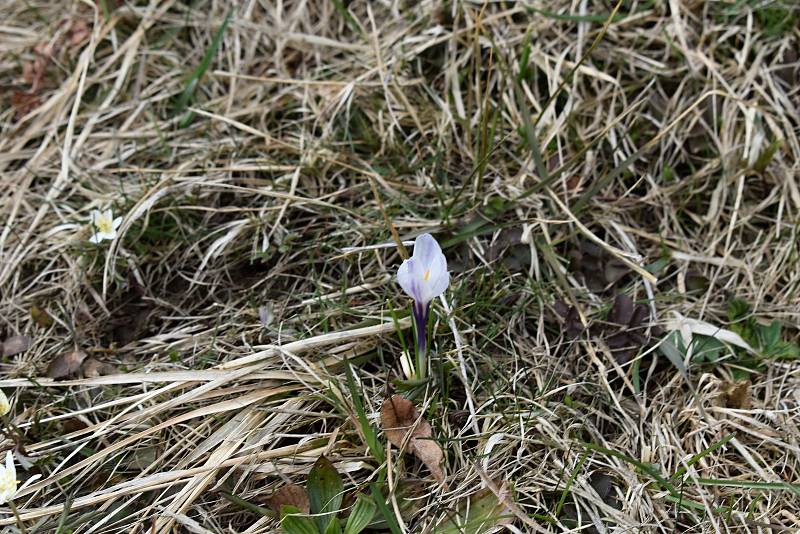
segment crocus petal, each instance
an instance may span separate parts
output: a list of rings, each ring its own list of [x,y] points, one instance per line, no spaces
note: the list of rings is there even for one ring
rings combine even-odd
[[[102,234],[95,232],[89,239],[90,243],[96,244],[100,243],[102,240]]]
[[[0,389],[0,416],[4,416],[10,412],[11,408],[10,402],[5,393]]]
[[[418,267],[418,262],[411,258],[404,261],[398,269],[397,278],[398,282],[403,290],[414,299],[418,301],[421,296],[419,289],[419,285],[420,273]]]
[[[113,220],[112,225],[113,230],[117,230],[121,224],[123,219],[122,217],[118,217]]]
[[[112,221],[114,217],[113,216],[113,212],[111,208],[109,208],[103,212],[103,218],[107,220],[108,221]]]
[[[0,466],[0,504],[4,504],[9,501],[12,500],[17,490],[16,470],[14,465],[13,456],[10,450],[6,453],[6,461],[4,466]]]
[[[443,256],[442,250],[438,243],[432,235],[427,233],[424,233],[417,237],[414,244],[413,254],[413,258],[425,266],[429,266],[438,256]]]
[[[435,298],[445,291],[449,283],[449,274],[447,270],[447,261],[438,243],[430,234],[421,234],[415,241],[413,254],[411,258],[403,262],[398,271],[398,282],[407,294],[417,302],[425,306]]]
[[[432,300],[442,294],[443,294],[449,285],[450,277],[444,257],[442,256],[439,264],[432,266],[431,273],[428,283],[429,300]]]

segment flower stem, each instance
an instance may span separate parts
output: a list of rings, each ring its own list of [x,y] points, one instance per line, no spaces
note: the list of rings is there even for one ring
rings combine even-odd
[[[27,531],[19,514],[18,510],[12,500],[8,500],[8,505],[16,518],[17,524],[22,534],[27,534]]]
[[[415,323],[417,367],[416,371],[417,379],[425,379],[427,375],[427,325],[429,313],[429,304],[424,304],[415,302],[413,306],[413,314]]]

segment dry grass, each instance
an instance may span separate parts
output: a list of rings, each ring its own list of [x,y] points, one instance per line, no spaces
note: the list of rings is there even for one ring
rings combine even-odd
[[[661,328],[678,328],[677,315],[742,333],[727,317],[734,297],[750,303],[753,328],[779,321],[783,343],[800,342],[800,181],[798,11],[790,2],[629,1],[618,6],[593,2],[334,2],[329,0],[218,2],[78,2],[4,1],[0,45],[4,102],[0,143],[0,335],[31,335],[33,347],[3,360],[1,386],[13,400],[1,449],[16,449],[21,480],[32,479],[15,500],[27,532],[276,532],[277,523],[223,497],[224,491],[257,505],[288,479],[302,484],[314,460],[324,452],[342,473],[349,493],[377,481],[393,492],[401,478],[424,483],[415,514],[397,516],[408,532],[426,532],[493,478],[513,482],[517,507],[513,532],[778,532],[800,526],[800,362],[725,346],[705,361],[681,346],[669,361]],[[454,278],[445,303],[436,303],[432,378],[416,398],[445,449],[447,486],[438,486],[418,460],[395,453],[382,465],[368,450],[354,407],[360,401],[376,426],[381,403],[403,377],[400,338],[409,339],[408,320],[393,321],[409,304],[392,278],[400,260],[387,219],[404,241],[430,230],[444,243]],[[645,344],[626,362],[601,327],[617,292],[646,305]],[[56,382],[43,377],[54,356],[77,348],[117,368],[115,374]],[[90,245],[89,211],[108,207],[124,217],[117,240]],[[566,325],[554,309],[557,299],[577,307]],[[728,393],[737,377],[751,383],[743,399]],[[197,77],[218,32],[222,40],[202,76]],[[358,387],[347,387],[345,356],[351,362]],[[4,506],[0,523],[17,530],[17,520]],[[572,338],[570,325],[595,325]]]

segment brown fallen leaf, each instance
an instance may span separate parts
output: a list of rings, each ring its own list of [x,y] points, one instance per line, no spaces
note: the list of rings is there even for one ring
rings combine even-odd
[[[568,178],[566,182],[566,186],[569,191],[574,192],[578,190],[581,184],[581,175],[576,174]]]
[[[633,317],[634,313],[634,302],[629,296],[623,293],[621,293],[616,296],[612,307],[608,315],[608,321],[621,326],[628,325]]]
[[[35,96],[38,91],[40,85],[44,74],[46,63],[44,59],[40,56],[37,56],[34,60],[27,62],[23,65],[23,78],[31,87],[29,94]]]
[[[75,20],[70,26],[67,37],[68,44],[73,47],[77,46],[87,40],[91,32],[85,21],[81,20]]]
[[[43,309],[36,305],[33,305],[30,310],[31,317],[36,324],[42,327],[47,328],[53,324],[53,319],[46,310]]]
[[[42,82],[54,51],[54,43],[40,42],[33,48],[35,59],[23,65],[23,77],[31,86],[30,94],[37,94]]]
[[[158,445],[151,446],[139,447],[134,450],[132,454],[128,455],[122,463],[122,466],[132,471],[140,472],[150,468],[158,460],[161,455],[161,451]]]
[[[62,426],[62,434],[68,434],[86,429],[88,426],[86,422],[76,417],[74,417],[63,421]]]
[[[489,247],[486,254],[487,259],[491,262],[497,261],[510,271],[515,272],[528,269],[531,264],[531,255],[530,246],[526,243],[522,243],[523,231],[519,228],[509,228],[500,231],[496,238],[492,242]]]
[[[27,336],[11,336],[2,343],[0,343],[0,353],[3,356],[12,356],[26,351],[32,345],[32,339]]]
[[[736,409],[749,410],[752,406],[752,398],[750,392],[750,388],[751,384],[749,380],[741,380],[733,382],[725,382],[720,385],[720,389],[722,393],[725,407]]]
[[[383,402],[381,409],[381,415],[382,425],[389,441],[398,448],[402,447],[408,434],[410,433],[406,450],[419,458],[428,468],[435,479],[439,482],[444,482],[445,476],[441,466],[443,459],[443,452],[439,444],[432,439],[432,429],[429,423],[421,417],[413,403],[399,395],[394,395]]]
[[[597,293],[603,292],[615,286],[631,270],[617,258],[608,253],[603,249],[590,241],[581,241],[578,246],[569,252],[571,270],[582,275],[585,283],[590,290]]]
[[[74,310],[72,316],[73,325],[78,330],[82,331],[92,324],[94,318],[88,307],[84,302],[80,302]]]
[[[47,375],[55,380],[64,379],[74,376],[81,368],[81,365],[87,356],[83,351],[75,350],[57,355],[50,363],[47,370]]]
[[[129,289],[114,301],[109,303],[108,307],[112,314],[111,320],[106,323],[106,328],[110,329],[109,333],[112,339],[121,346],[138,341],[152,333],[151,327],[156,315],[156,309],[152,302],[143,298],[147,291],[136,282],[134,275],[129,273],[128,277]]]
[[[34,46],[33,50],[36,55],[49,58],[53,55],[56,45],[55,43],[44,41],[38,43]]]
[[[306,489],[298,485],[290,483],[280,488],[269,497],[265,498],[263,501],[268,507],[272,509],[280,515],[282,506],[291,506],[295,507],[305,514],[308,514],[310,510],[310,502]]]
[[[105,362],[102,362],[92,357],[85,360],[81,367],[81,374],[86,378],[95,378],[93,377],[108,375],[117,373],[117,369],[115,366]]]
[[[566,334],[568,339],[575,339],[585,330],[582,321],[581,323],[580,315],[576,307],[568,305],[562,300],[557,300],[554,304],[554,308],[559,316],[563,319],[563,329]]]
[[[21,91],[15,91],[11,97],[11,105],[15,112],[15,120],[19,120],[26,115],[38,107],[41,103],[40,97],[34,93]]]
[[[596,471],[589,476],[588,482],[591,487],[605,504],[613,509],[620,510],[622,506],[617,497],[617,488],[618,482],[611,476],[602,472]],[[579,523],[583,514],[575,504],[574,502],[567,502],[562,509],[562,517]]]
[[[648,344],[649,340],[647,329],[649,321],[649,314],[647,306],[640,304],[636,305],[630,297],[620,292],[616,297],[605,324],[596,324],[595,334],[603,338],[611,353],[620,365],[626,364],[639,353],[640,349]]]

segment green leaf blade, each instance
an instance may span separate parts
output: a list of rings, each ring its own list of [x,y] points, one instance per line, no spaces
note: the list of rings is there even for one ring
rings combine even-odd
[[[286,534],[320,534],[311,518],[307,516],[301,515],[300,510],[295,507],[285,505],[282,509],[281,527]]]
[[[343,492],[343,481],[331,462],[324,456],[320,456],[310,471],[307,483],[311,513],[317,515],[315,518],[319,532],[327,534],[327,529],[341,507]]]
[[[342,528],[339,519],[334,517],[330,522],[324,534],[342,534]]]
[[[358,495],[356,503],[346,523],[344,534],[358,534],[370,524],[376,512],[377,506],[370,498],[365,495]]]
[[[512,516],[506,506],[490,489],[486,488],[471,496],[468,507],[465,502],[453,513],[438,525],[434,529],[435,534],[482,534],[494,530],[497,526],[510,524]]]

